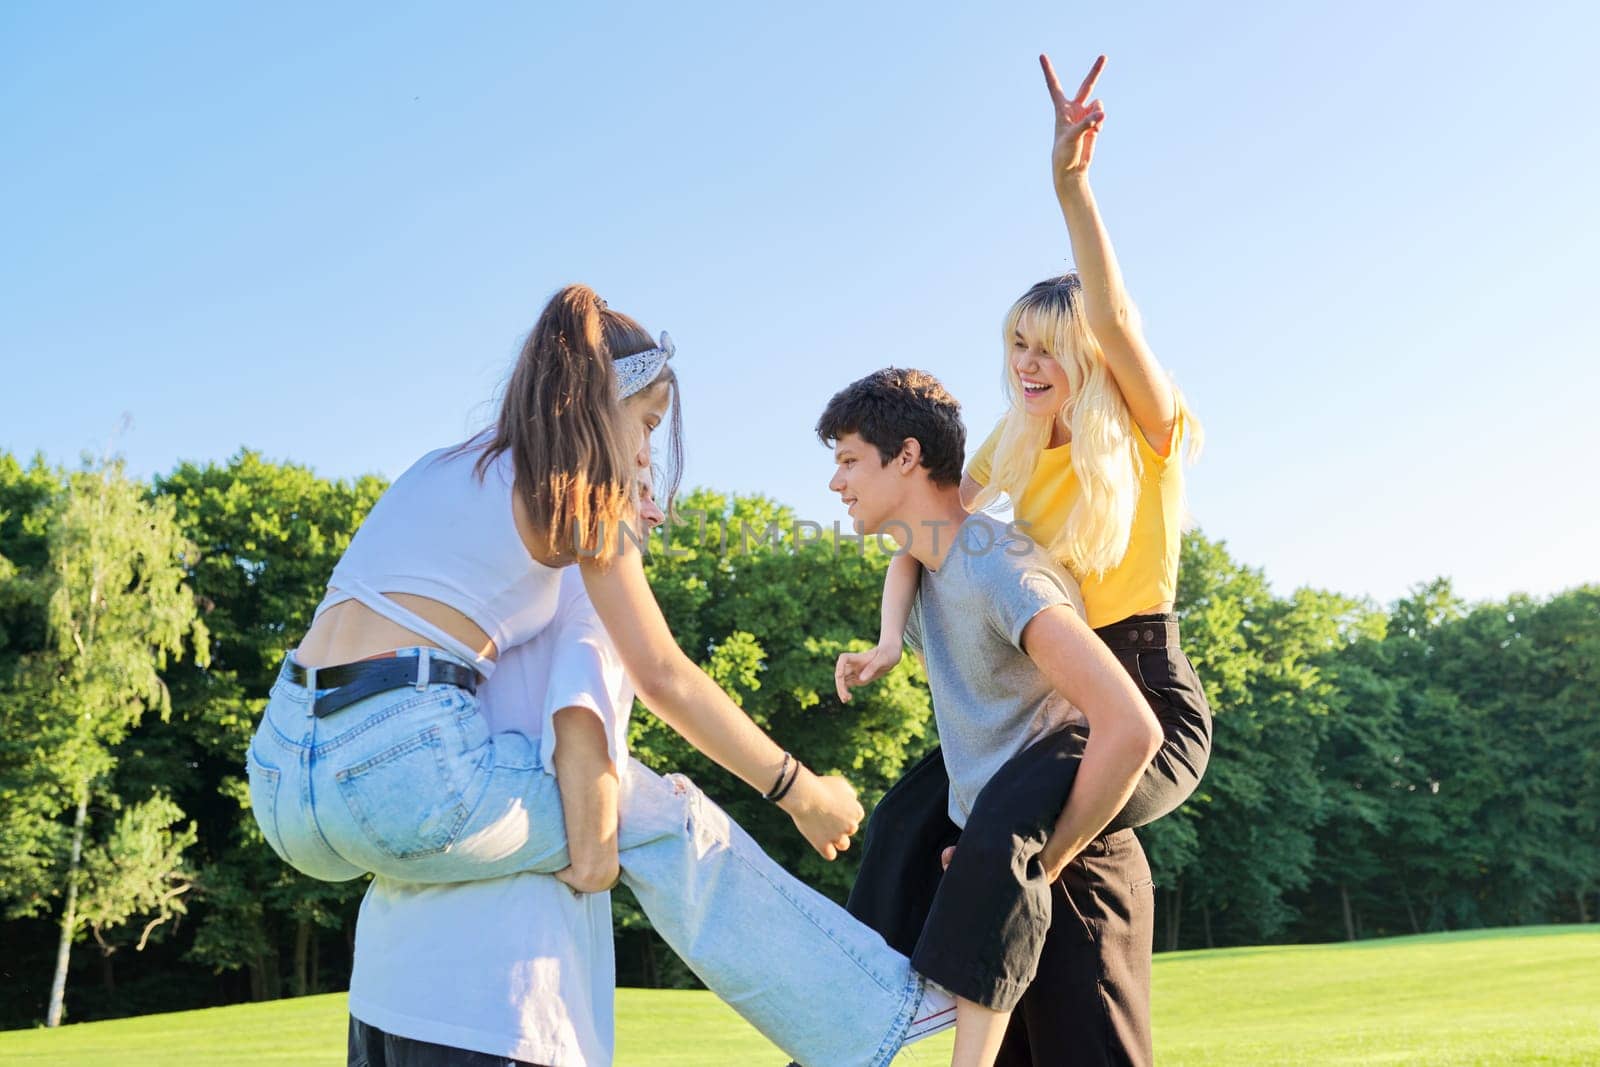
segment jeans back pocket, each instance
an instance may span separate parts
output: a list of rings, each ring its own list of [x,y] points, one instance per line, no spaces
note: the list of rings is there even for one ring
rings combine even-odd
[[[438,725],[433,725],[379,753],[337,772],[335,779],[349,811],[371,846],[393,859],[405,859],[441,853],[451,847],[470,815],[449,771],[451,756]]]
[[[282,777],[282,771],[263,763],[253,741],[247,751],[246,765],[250,803],[257,824],[269,846],[286,864],[290,861],[283,844],[277,816],[278,795]]]

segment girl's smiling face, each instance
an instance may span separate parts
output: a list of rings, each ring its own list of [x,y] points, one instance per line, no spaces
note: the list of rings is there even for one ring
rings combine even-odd
[[[1069,397],[1069,384],[1066,371],[1050,350],[1040,332],[1036,329],[1034,316],[1024,315],[1019,320],[1011,341],[1010,369],[1016,380],[1026,413],[1030,416],[1057,418]]]

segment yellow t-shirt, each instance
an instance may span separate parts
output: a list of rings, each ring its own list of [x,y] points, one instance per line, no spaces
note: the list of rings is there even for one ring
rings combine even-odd
[[[1100,628],[1175,598],[1180,549],[1183,502],[1183,472],[1179,454],[1182,425],[1180,420],[1166,457],[1159,455],[1136,425],[1133,429],[1144,467],[1127,551],[1121,562],[1098,577],[1073,574],[1080,584],[1090,627]],[[1027,486],[1013,505],[1016,523],[1036,542],[1047,548],[1063,525],[1082,492],[1071,462],[1071,443],[1043,450]],[[981,484],[988,484],[1001,431],[998,425],[968,462],[966,473]]]

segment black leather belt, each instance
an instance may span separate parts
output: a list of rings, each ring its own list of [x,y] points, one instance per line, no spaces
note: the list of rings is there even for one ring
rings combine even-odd
[[[365,698],[419,683],[423,657],[405,656],[381,658],[309,670],[290,660],[287,671],[290,682],[303,686],[314,684],[319,689],[330,690],[315,698],[313,712],[316,717],[325,717]],[[476,671],[450,661],[429,658],[426,685],[451,685],[475,694],[478,677]]]

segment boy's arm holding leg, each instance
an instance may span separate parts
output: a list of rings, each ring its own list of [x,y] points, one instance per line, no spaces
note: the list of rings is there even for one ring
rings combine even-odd
[[[619,792],[618,772],[610,754],[604,723],[591,709],[579,706],[561,708],[553,717],[556,744],[553,761],[562,804],[571,865],[554,876],[578,892],[600,892],[613,887],[620,873],[618,846]]]
[[[1054,688],[1084,713],[1091,729],[1069,798],[1039,856],[1048,880],[1055,881],[1072,858],[1094,839],[1126,804],[1163,740],[1162,730],[1151,709],[1110,651],[1075,611],[1062,605],[1042,609],[1027,625],[1022,636],[1024,650]]]
[[[557,778],[570,865],[554,875],[577,892],[600,892],[613,886],[619,874],[619,776],[611,752],[608,730],[616,729],[631,698],[621,663],[577,575],[564,576],[557,611],[548,629],[535,640],[553,643],[546,687],[534,711],[544,717],[544,765]]]

